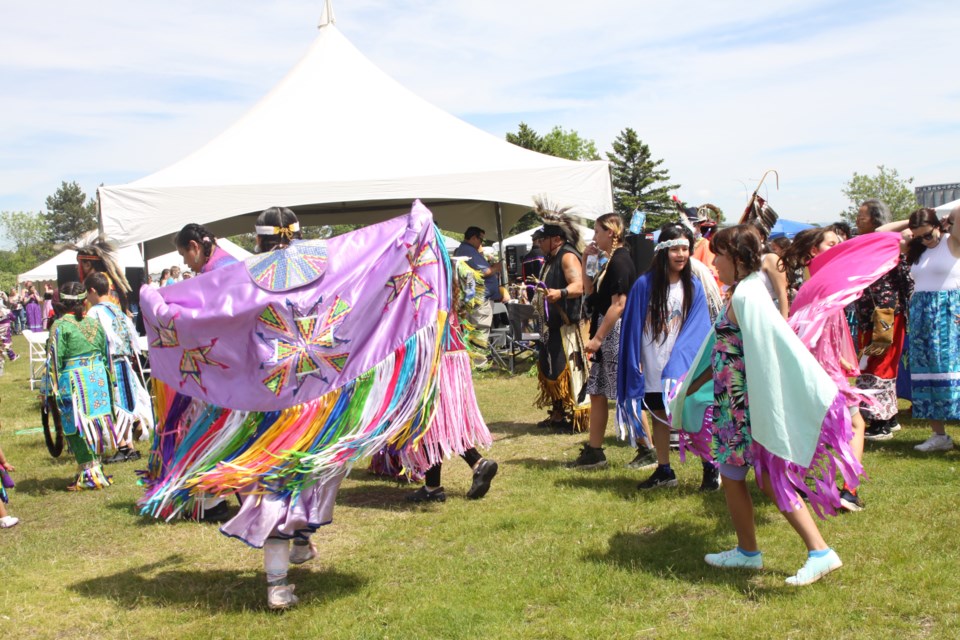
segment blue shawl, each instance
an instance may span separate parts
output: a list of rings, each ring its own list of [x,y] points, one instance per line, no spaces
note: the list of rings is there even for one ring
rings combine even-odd
[[[617,416],[623,438],[623,426],[630,425],[629,436],[632,444],[638,436],[649,442],[648,434],[644,434],[639,416],[645,389],[645,379],[641,367],[642,335],[645,328],[652,287],[653,272],[649,271],[637,279],[629,293],[622,318],[617,384]],[[693,277],[693,301],[661,377],[665,393],[671,389],[683,378],[697,354],[698,349],[712,328],[705,294],[700,279]]]

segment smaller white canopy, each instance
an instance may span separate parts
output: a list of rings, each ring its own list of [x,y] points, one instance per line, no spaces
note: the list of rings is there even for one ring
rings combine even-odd
[[[541,227],[534,228],[504,239],[503,248],[516,245],[523,245],[529,250],[532,245],[532,237],[535,231]],[[589,243],[593,240],[594,229],[577,225],[584,243]],[[494,243],[493,247],[499,251],[499,243]]]
[[[21,283],[28,281],[57,281],[57,267],[61,265],[73,265],[77,263],[76,251],[68,249],[29,271],[19,275],[17,281]],[[150,274],[159,274],[164,269],[177,266],[183,271],[189,271],[176,250],[151,259],[147,262]],[[131,245],[118,250],[118,261],[122,267],[139,267],[143,265],[142,255],[137,245]],[[218,238],[216,243],[228,253],[239,260],[249,257],[251,253],[226,238]]]
[[[935,208],[936,212],[939,214],[947,214],[951,212],[954,208],[960,207],[960,200],[956,200],[951,202],[945,203]]]

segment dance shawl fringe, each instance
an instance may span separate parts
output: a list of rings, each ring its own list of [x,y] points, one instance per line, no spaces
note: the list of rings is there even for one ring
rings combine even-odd
[[[70,486],[70,490],[77,491],[96,490],[103,489],[113,484],[112,477],[104,474],[103,469],[98,459],[83,466],[78,472],[73,482]]]
[[[570,411],[573,416],[573,431],[582,432],[589,429],[590,411],[589,406],[585,407],[578,405],[572,389],[572,377],[568,364],[556,379],[552,380],[545,376],[542,371],[538,371],[539,393],[534,402],[534,406],[541,409],[552,407],[554,402],[561,402],[565,411]]]
[[[343,385],[315,399],[280,411],[260,412],[231,410],[202,403],[193,406],[191,399],[178,394],[170,404],[157,429],[159,460],[151,455],[150,470],[160,475],[147,475],[147,491],[140,504],[142,514],[172,518],[190,504],[190,499],[206,495],[297,496],[303,489],[345,473],[355,463],[383,449],[399,451],[423,440],[433,420],[441,372],[441,340],[447,319],[446,311],[439,311],[437,321],[422,328],[376,366]],[[192,424],[168,459],[163,449],[174,444],[170,428],[180,424]],[[181,420],[186,411],[200,411],[190,422]],[[162,411],[167,399],[157,397],[157,408]],[[158,469],[161,460],[168,460],[166,468]]]
[[[405,450],[398,451],[405,468],[416,474],[424,472],[436,464],[475,447],[489,448],[492,444],[492,437],[479,410],[473,386],[469,353],[465,350],[445,352],[441,362],[439,381],[440,398],[433,423],[421,439]]]

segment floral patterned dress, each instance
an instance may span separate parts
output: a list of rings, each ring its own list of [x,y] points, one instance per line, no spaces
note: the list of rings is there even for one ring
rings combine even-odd
[[[712,411],[712,453],[716,463],[743,466],[752,464],[751,447],[753,441],[750,429],[749,407],[741,331],[739,326],[729,319],[729,302],[717,317],[715,323],[716,341],[711,356],[714,386],[714,403]]]

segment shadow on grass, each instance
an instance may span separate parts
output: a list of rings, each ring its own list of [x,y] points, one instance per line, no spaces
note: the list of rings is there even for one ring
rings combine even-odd
[[[925,441],[931,432],[925,432],[923,439],[910,439],[893,437],[894,439],[876,442],[866,441],[865,446],[865,452],[897,458],[913,458],[927,460],[946,458],[955,461],[960,455],[960,450],[955,448],[948,451],[928,452],[915,451],[914,446]]]
[[[543,427],[539,427],[534,423],[506,422],[489,423],[488,427],[492,434],[495,434],[498,442],[529,435],[561,435],[570,431],[568,430],[564,431]]]
[[[109,600],[124,608],[151,606],[156,607],[199,607],[214,612],[266,609],[266,585],[263,574],[236,570],[200,570],[181,567],[186,561],[182,556],[172,555],[162,561],[75,583],[67,588],[84,597]],[[355,592],[363,586],[366,580],[357,574],[340,572],[332,569],[310,570],[292,567],[288,577],[297,587],[297,594],[304,604],[334,600]]]
[[[409,511],[420,510],[434,506],[411,503],[405,500],[405,496],[415,490],[415,486],[403,485],[377,485],[367,484],[359,487],[341,487],[337,495],[337,504],[351,507],[380,509],[392,511]]]
[[[38,479],[31,478],[16,481],[16,487],[14,491],[31,496],[44,496],[50,494],[56,494],[67,493],[66,488],[73,480],[72,476]]]
[[[499,461],[499,465],[511,465],[522,466],[527,469],[545,470],[560,469],[564,468],[565,461],[549,458],[536,458],[526,457],[524,458],[515,458]]]
[[[732,587],[752,599],[774,595],[794,594],[800,591],[763,585],[761,576],[768,575],[787,577],[786,573],[766,569],[761,572],[746,570],[725,570],[707,566],[703,559],[705,554],[720,551],[724,543],[718,540],[718,535],[728,536],[725,526],[723,534],[682,523],[672,523],[658,528],[646,527],[637,532],[620,531],[611,536],[608,549],[605,553],[594,553],[583,555],[585,561],[614,566],[631,571],[648,573],[658,577],[672,577],[692,583],[707,583]]]

